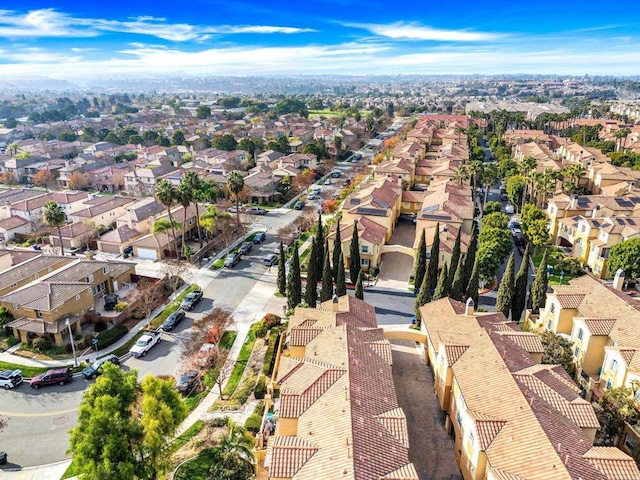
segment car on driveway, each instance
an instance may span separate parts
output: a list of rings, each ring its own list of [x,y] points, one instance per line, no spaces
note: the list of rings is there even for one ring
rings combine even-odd
[[[14,388],[23,382],[22,372],[18,369],[14,370],[6,370],[0,372],[0,386],[6,389],[10,389]]]
[[[63,385],[70,381],[74,377],[70,368],[61,368],[59,369],[53,369],[49,370],[42,374],[36,376],[31,379],[30,386],[37,389],[41,386],[45,385],[49,385],[56,384]]]
[[[518,221],[512,220],[508,223],[508,228],[513,230],[515,228],[519,229],[521,228],[521,224]]]
[[[168,316],[166,320],[162,323],[161,329],[164,331],[171,331],[184,319],[186,314],[183,310],[179,309]]]
[[[196,385],[198,380],[198,372],[195,370],[189,370],[181,375],[175,388],[181,393],[186,395],[192,391]]]
[[[513,214],[514,212],[514,206],[510,204],[507,204],[505,207],[505,212],[508,214]]]
[[[180,309],[183,310],[192,310],[197,303],[202,299],[203,295],[203,290],[195,290],[186,296],[181,304]]]
[[[240,212],[240,214],[243,210],[242,207],[239,207],[234,206],[227,208],[227,212],[232,213],[236,213]]]
[[[233,268],[240,260],[240,255],[236,254],[237,253],[233,253],[229,255],[228,255],[224,263],[224,267],[231,268]]]
[[[120,365],[120,361],[118,357],[114,354],[110,354],[106,356],[101,358],[100,358],[95,361],[89,366],[85,368],[82,372],[83,376],[87,379],[91,379],[95,378],[102,373],[102,368],[104,364],[108,362],[112,363],[116,365]]]
[[[256,244],[260,244],[265,241],[266,237],[266,233],[264,232],[257,232],[253,238],[253,243]]]
[[[257,207],[252,207],[246,210],[247,215],[248,214],[259,215],[264,215],[268,212],[265,209]]]
[[[253,246],[253,243],[251,242],[243,242],[238,251],[239,254],[242,255],[248,254],[251,250]]]

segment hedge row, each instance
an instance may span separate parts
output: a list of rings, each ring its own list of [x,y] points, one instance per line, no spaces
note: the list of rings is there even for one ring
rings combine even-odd
[[[271,330],[269,337],[269,346],[265,354],[263,366],[263,373],[268,376],[272,374],[275,364],[276,357],[275,352],[279,338],[279,330],[275,328]]]
[[[121,324],[109,329],[98,333],[97,337],[99,341],[97,345],[98,349],[103,349],[111,345],[119,340],[123,337],[128,333],[128,329],[125,324]]]

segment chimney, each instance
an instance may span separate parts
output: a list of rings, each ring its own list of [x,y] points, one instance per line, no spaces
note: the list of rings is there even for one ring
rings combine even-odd
[[[465,316],[468,316],[473,314],[475,309],[475,305],[473,300],[472,298],[468,298],[466,302],[465,311]]]
[[[592,213],[592,217],[590,217],[594,219],[597,218],[597,214],[599,213],[600,207],[599,205],[595,205],[593,210]]]
[[[629,181],[628,193],[632,193],[633,189],[634,188],[636,183],[635,181],[631,181],[630,183]]]
[[[83,253],[85,253],[85,257],[89,260],[93,260],[94,258],[94,253],[88,250]]]
[[[571,210],[575,210],[577,206],[578,200],[578,195],[573,193],[570,204],[570,208]]]
[[[332,312],[338,312],[339,302],[339,297],[334,293],[332,300]]]
[[[615,274],[613,282],[613,288],[617,290],[622,291],[623,286],[625,281],[625,274],[624,270],[620,269],[618,269]]]

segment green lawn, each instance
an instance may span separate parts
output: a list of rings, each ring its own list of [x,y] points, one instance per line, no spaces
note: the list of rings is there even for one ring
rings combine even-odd
[[[251,328],[243,345],[240,352],[233,369],[230,375],[223,393],[228,399],[234,393],[242,377],[244,370],[252,351],[256,339],[255,332],[259,324],[254,324]]]
[[[0,361],[0,370],[13,370],[18,369],[22,371],[22,375],[27,378],[31,378],[41,373],[43,373],[50,369],[47,367],[33,367],[16,364],[9,363]]]
[[[545,249],[551,249],[551,250],[548,256],[548,265],[554,267],[549,277],[549,284],[552,285],[567,284],[576,276],[565,274],[562,278],[562,283],[561,280],[560,272],[556,267],[560,259],[562,259],[566,254],[558,248],[553,246],[540,246],[534,248],[532,259],[537,269],[542,260],[542,258]]]
[[[158,328],[167,318],[170,314],[178,310],[182,302],[187,295],[193,291],[197,290],[201,287],[195,284],[192,284],[179,294],[177,298],[170,303],[160,314],[151,321],[151,325],[155,328]]]

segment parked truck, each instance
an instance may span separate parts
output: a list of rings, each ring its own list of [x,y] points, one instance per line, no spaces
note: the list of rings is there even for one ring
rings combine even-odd
[[[148,331],[137,340],[136,342],[131,348],[129,352],[131,355],[137,358],[145,356],[146,354],[152,347],[161,342],[162,336],[162,330],[156,330],[152,331]]]

